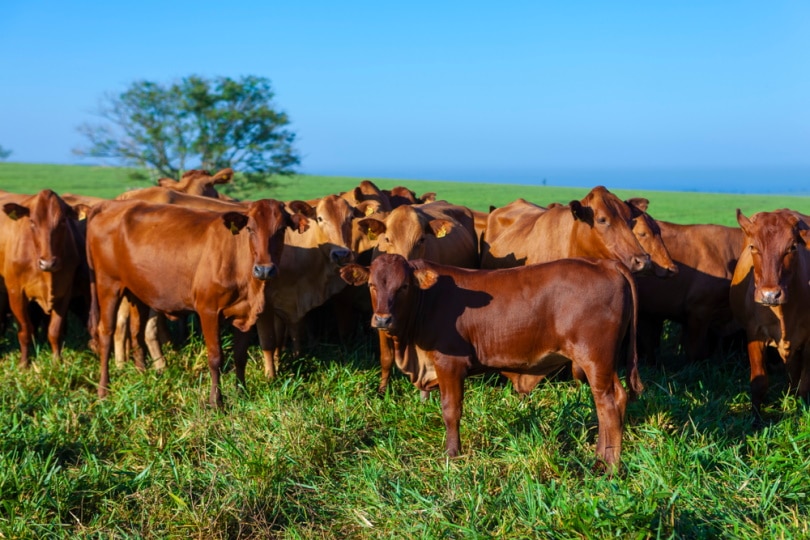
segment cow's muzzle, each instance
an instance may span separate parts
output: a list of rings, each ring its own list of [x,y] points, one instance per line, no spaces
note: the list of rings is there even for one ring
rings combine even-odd
[[[339,266],[343,266],[350,263],[354,260],[354,252],[347,248],[335,248],[330,251],[330,258],[333,263]]]
[[[771,288],[759,288],[756,290],[755,299],[758,303],[768,306],[784,305],[787,301],[787,296],[781,287],[773,287]]]
[[[652,263],[649,254],[644,254],[642,255],[636,255],[631,258],[629,268],[631,272],[636,273],[646,273],[652,271]]]
[[[381,329],[389,329],[391,325],[392,319],[392,315],[388,314],[377,314],[375,313],[372,317],[371,324],[372,328]]]
[[[38,259],[38,264],[41,271],[51,272],[59,270],[59,264],[60,262],[58,257],[53,257],[49,259],[41,258]]]
[[[268,265],[254,265],[252,273],[255,278],[261,280],[266,280],[275,276],[279,273],[276,264],[270,264]]]

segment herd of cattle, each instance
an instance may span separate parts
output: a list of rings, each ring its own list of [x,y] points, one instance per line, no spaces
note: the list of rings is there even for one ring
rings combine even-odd
[[[237,380],[243,386],[251,330],[256,327],[267,377],[274,377],[282,349],[289,344],[297,355],[307,315],[320,305],[331,305],[331,320],[344,334],[356,313],[365,313],[380,336],[381,392],[386,389],[394,362],[423,393],[439,388],[450,456],[458,454],[464,378],[486,370],[506,375],[519,393],[528,393],[544,377],[571,363],[573,376],[590,384],[598,418],[597,454],[610,468],[619,462],[627,394],[616,372],[624,365],[630,398],[644,389],[638,374],[638,354],[654,359],[664,319],[682,323],[681,345],[689,361],[708,357],[721,339],[743,329],[747,335],[753,411],[756,420],[767,389],[764,348],[775,347],[787,367],[791,387],[807,400],[810,389],[810,314],[805,308],[810,297],[809,218],[790,210],[757,213],[749,218],[738,211],[739,228],[714,225],[681,225],[654,220],[647,212],[647,199],[621,200],[602,186],[594,188],[583,199],[542,207],[521,199],[484,213],[403,189],[381,190],[368,180],[349,192],[308,201],[236,201],[220,195],[213,186],[230,180],[234,172],[228,168],[215,174],[191,170],[178,181],[163,179],[159,186],[129,191],[112,200],[42,191],[32,196],[0,192],[0,326],[10,310],[17,322],[21,366],[30,365],[33,304],[50,317],[46,336],[58,359],[69,306],[83,306],[92,347],[100,357],[99,397],[108,395],[110,354],[120,366],[131,349],[137,366],[143,370],[147,348],[157,369],[163,367],[161,320],[196,313],[207,349],[211,383],[209,404],[222,405],[219,380],[223,358],[220,330],[225,321],[234,325],[234,363]]]

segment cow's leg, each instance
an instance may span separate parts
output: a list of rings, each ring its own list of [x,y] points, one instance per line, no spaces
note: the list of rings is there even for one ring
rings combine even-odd
[[[146,353],[145,330],[149,308],[139,300],[132,298],[130,301],[132,307],[130,313],[130,338],[132,345],[132,351],[136,367],[139,371],[143,372],[146,368],[145,357]]]
[[[54,360],[61,360],[62,356],[62,338],[64,334],[66,318],[70,300],[67,294],[58,304],[54,305],[50,315],[50,319],[48,329],[48,340],[51,346]]]
[[[248,349],[250,336],[249,332],[243,332],[235,328],[233,330],[233,348],[235,372],[239,389],[246,395],[247,389],[245,378],[245,373],[248,356]]]
[[[292,344],[292,353],[294,358],[298,358],[301,357],[303,328],[300,320],[296,321],[289,321],[287,325],[289,334]]]
[[[765,344],[761,341],[754,340],[748,342],[748,352],[750,367],[750,387],[753,413],[755,424],[762,424],[761,410],[761,406],[764,401],[767,392],[768,384],[768,377],[765,368]]]
[[[163,355],[161,345],[161,341],[159,329],[159,321],[165,318],[150,308],[144,332],[144,338],[146,346],[152,359],[152,368],[157,371],[161,371],[165,369],[166,365],[166,361]]]
[[[20,361],[19,363],[22,368],[26,368],[30,367],[30,360],[29,355],[32,342],[31,334],[32,330],[32,325],[27,307],[28,300],[23,292],[11,293],[8,294],[9,306],[19,326],[17,334],[20,347]]]
[[[461,449],[459,428],[463,407],[465,368],[468,362],[467,357],[444,357],[439,361],[434,363],[440,391],[442,414],[446,429],[446,453],[451,457],[457,457]]]
[[[116,368],[121,369],[125,366],[128,355],[126,343],[129,332],[130,304],[128,299],[124,296],[119,305],[116,314],[116,320],[114,338],[114,355]]]
[[[259,339],[260,347],[262,351],[264,367],[264,374],[266,378],[270,379],[276,376],[274,353],[276,345],[276,339],[274,325],[274,316],[266,310],[257,319],[256,327]]]
[[[608,466],[608,472],[612,474],[619,462],[621,453],[624,411],[626,410],[627,394],[614,370],[611,380],[606,387],[601,385],[597,388],[591,387],[599,424],[597,447],[597,454]]]
[[[383,330],[378,330],[378,334],[380,353],[381,376],[378,391],[380,393],[384,393],[387,389],[390,379],[391,372],[394,360],[393,342],[387,332]]]
[[[98,343],[100,362],[100,376],[98,388],[98,394],[99,398],[104,398],[108,395],[109,381],[109,358],[111,350],[112,339],[116,326],[116,321],[117,309],[120,298],[118,288],[107,291],[98,286],[98,276],[97,279],[97,293],[99,312],[99,317],[97,329]]]
[[[209,397],[209,403],[212,407],[221,408],[223,403],[220,385],[220,379],[222,363],[222,353],[221,342],[219,332],[219,314],[216,312],[200,312],[199,315],[202,331],[208,354],[208,362],[211,379],[211,385]]]
[[[660,344],[660,340],[663,329],[663,320],[658,318],[646,317],[639,317],[637,335],[637,342],[640,357],[644,357],[649,364],[657,364],[657,355],[656,350]]]

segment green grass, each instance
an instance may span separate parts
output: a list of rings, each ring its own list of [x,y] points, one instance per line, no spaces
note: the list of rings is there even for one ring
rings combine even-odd
[[[645,197],[651,200],[649,213],[658,219],[680,223],[715,223],[737,227],[735,210],[739,208],[747,214],[787,207],[810,215],[810,196],[717,194],[686,192],[666,192],[653,190],[624,190],[606,186],[621,198]],[[126,189],[147,186],[148,182],[132,180],[130,170],[120,168],[0,163],[0,189],[22,193],[32,193],[47,187],[56,191],[112,198]],[[436,191],[438,198],[487,212],[490,205],[502,206],[520,197],[542,205],[554,202],[567,202],[584,197],[592,186],[580,188],[492,184],[369,178],[383,189],[405,184],[419,195]],[[328,176],[297,175],[277,178],[279,187],[271,191],[261,190],[252,193],[252,198],[272,197],[284,200],[314,198],[351,189],[358,185],[362,178]]]
[[[223,376],[226,411],[212,411],[206,404],[209,383],[204,348],[199,339],[167,355],[170,368],[163,374],[112,369],[111,396],[97,400],[98,359],[81,345],[85,340],[73,323],[64,362],[52,362],[47,345],[41,346],[30,371],[19,370],[17,338],[9,327],[0,341],[0,535],[11,538],[115,537],[206,538],[810,538],[807,472],[810,468],[810,409],[784,393],[785,374],[774,373],[766,411],[767,428],[752,429],[746,360],[739,352],[719,353],[707,362],[686,366],[667,335],[661,367],[641,367],[647,391],[628,407],[621,472],[611,478],[600,473],[595,458],[596,418],[589,389],[567,380],[548,380],[522,400],[497,376],[468,379],[461,430],[464,455],[451,461],[443,455],[444,430],[436,394],[424,402],[403,376],[395,376],[387,395],[376,395],[379,372],[370,338],[360,338],[346,347],[320,343],[299,359],[284,358],[278,378],[268,382],[262,376],[259,350],[252,349],[247,374],[249,395],[239,395],[232,371]],[[412,186],[419,192],[447,186],[449,200],[487,196],[483,187],[391,181]],[[332,191],[341,181],[351,188],[359,180],[303,177],[298,198]],[[679,212],[671,194],[656,194],[655,204]],[[4,182],[7,166],[0,164],[0,182]]]

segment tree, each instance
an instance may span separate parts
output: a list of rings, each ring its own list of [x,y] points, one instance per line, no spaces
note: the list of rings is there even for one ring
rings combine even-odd
[[[301,160],[292,146],[296,135],[287,128],[289,121],[287,114],[276,110],[272,102],[274,95],[270,81],[264,77],[246,76],[236,80],[226,77],[209,78],[190,76],[168,85],[147,81],[136,81],[120,95],[107,94],[102,100],[98,113],[107,122],[102,124],[82,124],[78,129],[89,140],[90,146],[73,151],[83,156],[117,160],[120,164],[144,168],[165,177],[179,178],[183,171],[191,169],[217,170],[230,167],[243,174],[247,182],[255,186],[272,187],[271,175],[292,173]]]
[[[0,160],[4,160],[8,158],[12,153],[12,151],[8,149],[6,149],[1,146],[0,147]]]

